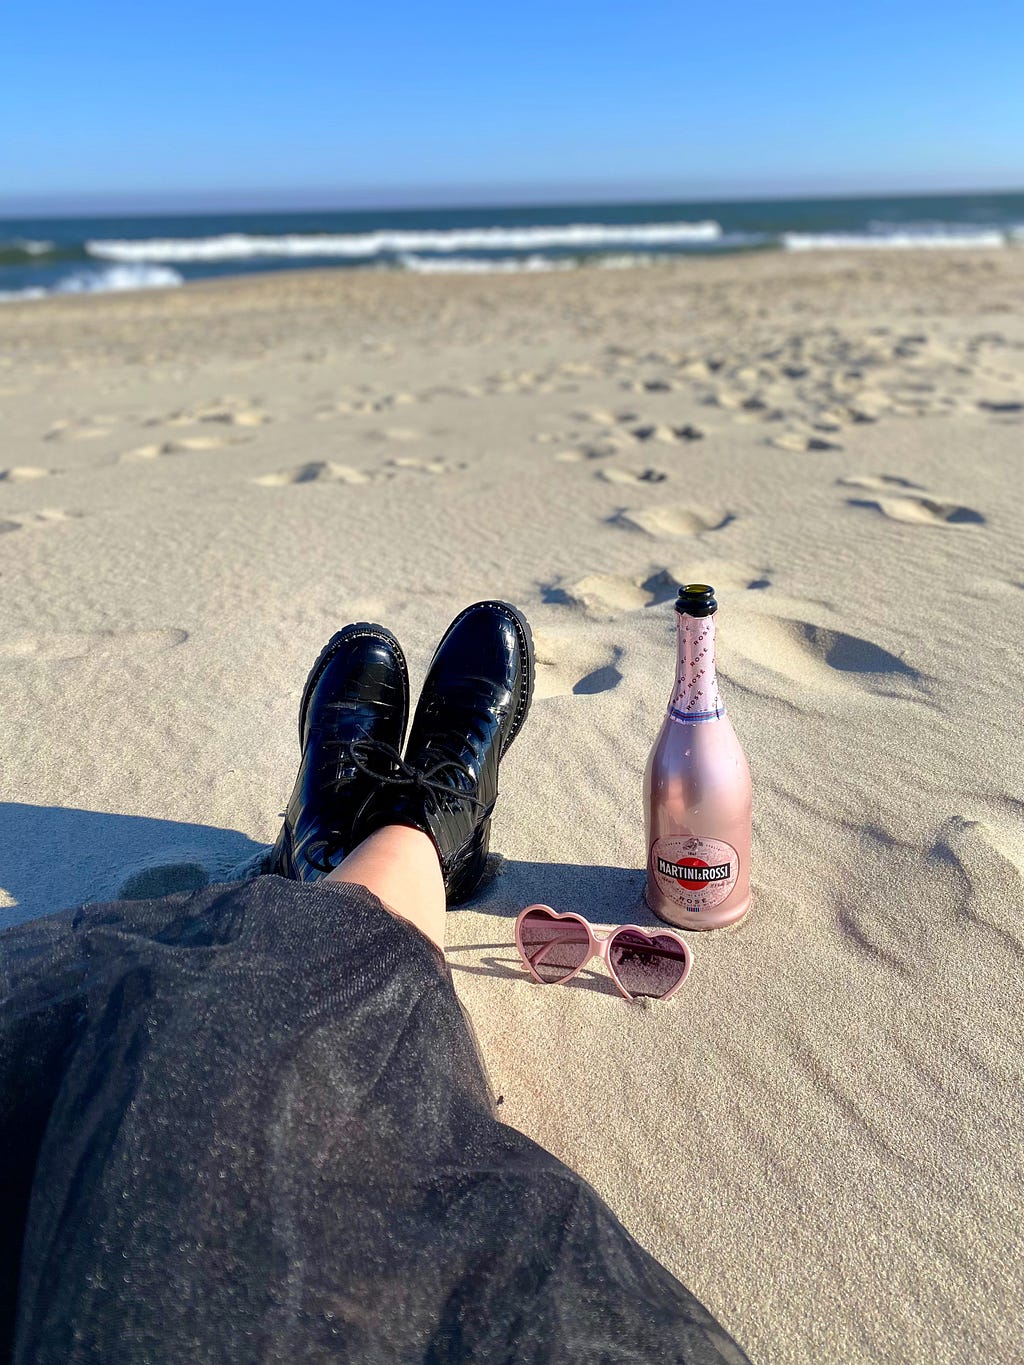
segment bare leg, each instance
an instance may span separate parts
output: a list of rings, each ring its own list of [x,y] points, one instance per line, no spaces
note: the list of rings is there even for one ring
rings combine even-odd
[[[362,842],[324,879],[333,882],[363,885],[378,897],[391,912],[412,924],[443,951],[446,920],[446,896],[437,852],[431,839],[421,831],[403,825],[388,825],[378,830]]]

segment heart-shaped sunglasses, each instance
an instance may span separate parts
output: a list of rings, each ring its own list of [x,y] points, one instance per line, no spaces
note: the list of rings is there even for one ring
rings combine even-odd
[[[515,929],[516,945],[533,979],[542,984],[559,984],[567,981],[577,973],[596,955],[603,959],[620,993],[628,999],[643,997],[669,999],[682,984],[691,968],[692,955],[688,945],[676,934],[667,930],[650,932],[638,926],[626,925],[599,939],[588,922],[573,913],[560,914],[542,903],[524,908],[517,918]]]

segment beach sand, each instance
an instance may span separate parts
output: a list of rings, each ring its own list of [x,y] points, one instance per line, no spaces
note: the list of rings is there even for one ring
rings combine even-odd
[[[297,762],[296,717],[301,685],[324,640],[345,621],[382,620],[404,641],[416,684],[447,621],[469,601],[496,595],[519,603],[535,626],[540,674],[532,716],[504,766],[494,837],[497,872],[472,905],[449,915],[450,961],[503,1105],[500,1114],[586,1174],[638,1239],[702,1298],[758,1362],[1009,1362],[1024,1359],[1020,1010],[1024,841],[1020,730],[1024,628],[1024,251],[775,254],[538,276],[450,278],[350,272],[266,275],[146,294],[58,299],[0,307],[0,678],[3,784],[0,837],[0,923],[92,899],[159,894],[252,867],[276,832]],[[642,906],[642,769],[668,699],[674,664],[672,589],[677,580],[709,580],[718,590],[721,687],[755,776],[754,907],[738,928],[692,937],[694,972],[673,1004],[628,1006],[599,967],[562,989],[535,987],[518,968],[511,927],[521,906],[538,899],[601,923],[654,922]]]

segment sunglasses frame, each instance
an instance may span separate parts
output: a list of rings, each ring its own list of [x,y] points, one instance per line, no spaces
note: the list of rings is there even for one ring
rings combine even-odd
[[[544,903],[535,903],[524,908],[517,917],[515,928],[515,942],[523,963],[534,981],[542,985],[554,985],[565,984],[597,956],[602,959],[616,987],[626,1000],[649,999],[668,1000],[678,991],[688,977],[692,964],[692,950],[679,933],[667,928],[652,929],[634,924],[620,925],[606,935],[599,938],[590,924],[581,916],[572,912],[560,913]],[[628,930],[638,931],[648,939],[665,936],[677,941],[683,948],[685,963],[680,979],[662,996],[632,995],[624,988],[611,963],[610,948],[617,935]],[[540,910],[556,921],[572,921],[581,925],[587,932],[590,950],[584,961],[556,981],[545,981],[535,970],[522,942],[522,925],[528,915]]]

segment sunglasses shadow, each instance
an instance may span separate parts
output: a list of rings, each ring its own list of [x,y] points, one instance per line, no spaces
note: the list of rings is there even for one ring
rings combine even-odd
[[[445,948],[449,966],[453,972],[494,977],[515,981],[536,990],[557,989],[578,989],[609,995],[625,1004],[630,1003],[621,995],[610,978],[599,971],[586,967],[577,975],[563,983],[553,983],[551,987],[534,981],[521,961],[514,947],[510,948],[508,944],[482,943]],[[479,964],[464,964],[452,960],[457,954],[486,952],[488,950],[500,950],[509,956],[485,956]]]

